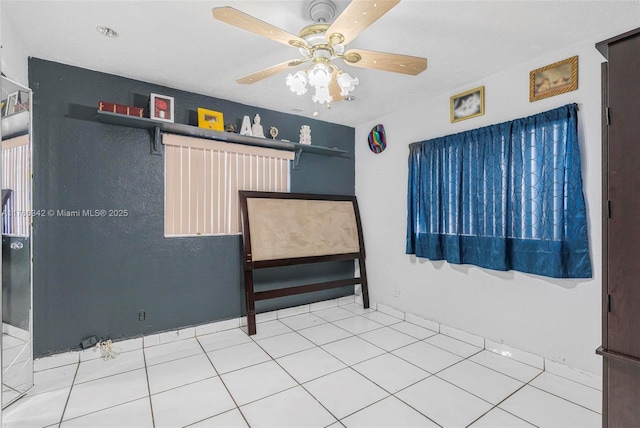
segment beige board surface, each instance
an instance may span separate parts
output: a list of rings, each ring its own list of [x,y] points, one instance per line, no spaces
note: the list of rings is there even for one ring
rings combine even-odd
[[[354,204],[350,201],[247,198],[247,206],[251,237],[252,259],[258,261],[352,253],[356,253],[360,250]]]

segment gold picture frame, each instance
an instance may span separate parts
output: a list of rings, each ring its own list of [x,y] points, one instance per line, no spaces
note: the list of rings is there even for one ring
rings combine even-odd
[[[198,116],[198,127],[202,128],[215,130],[220,131],[224,131],[224,126],[223,113],[215,111],[202,108],[197,108]]]
[[[450,97],[450,119],[451,123],[457,122],[479,116],[484,115],[484,85],[476,88],[460,93]]]
[[[573,91],[578,89],[578,56],[574,56],[564,60],[530,71],[530,86],[529,97],[531,102]]]

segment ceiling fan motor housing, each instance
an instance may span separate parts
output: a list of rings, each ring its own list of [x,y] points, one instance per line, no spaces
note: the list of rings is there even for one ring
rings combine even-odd
[[[314,22],[319,23],[327,23],[332,21],[335,16],[336,8],[334,3],[330,0],[312,0],[309,6],[308,11],[308,15]]]

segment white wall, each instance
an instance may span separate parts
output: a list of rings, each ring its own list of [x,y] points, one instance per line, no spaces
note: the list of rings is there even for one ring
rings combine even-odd
[[[601,359],[594,351],[601,343],[601,177],[600,64],[605,60],[593,46],[598,39],[557,51],[461,88],[453,88],[449,93],[430,99],[356,128],[356,191],[362,217],[367,258],[367,267],[371,300],[544,357],[548,359],[593,373],[601,373]],[[593,280],[560,280],[512,271],[504,272],[417,258],[405,254],[406,202],[408,147],[410,143],[459,132],[542,112],[573,102],[579,105],[579,136],[585,199],[587,203],[591,261],[593,266]],[[529,71],[574,55],[579,55],[579,90],[535,102],[529,103]],[[449,121],[449,96],[481,85],[485,85],[485,115],[453,124]],[[387,149],[377,156],[368,149],[367,136],[371,128],[381,122],[387,131]]]
[[[28,87],[28,58],[21,42],[17,37],[14,29],[14,25],[5,13],[0,10],[0,40],[2,47],[0,54],[0,68],[5,75],[10,79]]]

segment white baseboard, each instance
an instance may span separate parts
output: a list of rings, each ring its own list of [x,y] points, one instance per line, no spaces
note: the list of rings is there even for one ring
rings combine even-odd
[[[556,362],[550,360],[538,355],[517,349],[503,343],[499,343],[439,323],[433,320],[429,320],[388,306],[384,304],[372,302],[370,307],[375,308],[379,311],[401,318],[408,322],[449,336],[515,360],[532,366],[596,389],[602,390],[602,377],[597,374],[588,372]]]
[[[411,323],[451,337],[473,345],[563,377],[596,389],[602,390],[602,380],[601,376],[554,362],[537,355],[514,348],[503,343],[498,343],[467,332],[444,325],[434,321],[401,311],[384,304],[371,302],[371,309],[399,318]],[[114,348],[120,352],[126,352],[209,334],[246,326],[246,317],[220,321],[114,342]],[[256,318],[257,322],[265,322],[344,305],[355,304],[363,305],[356,295],[352,295],[310,304],[257,314]],[[102,357],[100,352],[96,348],[86,350],[68,352],[36,359],[35,363],[36,371],[89,360]],[[16,328],[3,324],[3,330]]]

